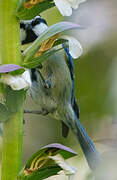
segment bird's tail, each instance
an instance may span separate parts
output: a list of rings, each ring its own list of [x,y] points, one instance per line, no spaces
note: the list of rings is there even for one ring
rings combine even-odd
[[[89,166],[93,171],[100,165],[101,161],[102,161],[100,156],[93,143],[89,137],[85,130],[82,126],[79,120],[77,113],[78,110],[76,109],[79,107],[75,106],[74,111],[75,112],[71,111],[74,113],[74,118],[72,117],[73,119],[71,120],[69,125],[70,125],[80,144],[85,156]]]
[[[84,129],[81,124],[78,118],[77,117],[76,115],[74,124],[75,126],[75,130],[73,130],[76,135],[79,142],[86,158],[89,166],[92,169],[90,170],[95,170],[99,165],[101,162],[101,158],[93,143]]]

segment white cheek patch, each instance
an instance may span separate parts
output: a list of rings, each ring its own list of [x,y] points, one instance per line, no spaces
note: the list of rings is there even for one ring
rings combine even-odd
[[[25,30],[21,28],[20,31],[20,37],[22,43],[23,39],[24,41],[26,37],[26,33]]]
[[[45,24],[43,23],[39,23],[41,24],[36,25],[33,29],[36,35],[39,36],[49,27]]]

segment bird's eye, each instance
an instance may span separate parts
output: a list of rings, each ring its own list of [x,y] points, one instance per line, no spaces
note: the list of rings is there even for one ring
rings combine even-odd
[[[32,21],[32,26],[37,26],[35,25],[40,24],[40,18],[36,18],[36,19]]]
[[[40,62],[39,66],[36,67],[36,69],[40,69],[39,70],[43,68],[43,66]]]

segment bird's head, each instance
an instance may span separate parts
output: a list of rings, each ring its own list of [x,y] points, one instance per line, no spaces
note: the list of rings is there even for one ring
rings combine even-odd
[[[41,34],[48,28],[47,23],[39,14],[38,17],[37,15],[34,19],[28,20],[21,20],[20,23],[20,30],[21,44],[26,44],[32,42]]]

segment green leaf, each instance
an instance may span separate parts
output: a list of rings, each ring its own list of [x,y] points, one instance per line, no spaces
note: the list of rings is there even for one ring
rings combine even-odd
[[[19,1],[16,9],[16,13],[15,13],[17,17],[21,20],[28,20],[33,18],[46,10],[55,6],[55,5],[51,0],[47,0],[43,2],[37,4],[31,8],[29,9],[24,7],[24,2],[26,2],[26,0],[20,0],[20,3]]]
[[[33,59],[35,54],[38,50],[43,41],[46,40],[55,35],[63,32],[69,30],[74,29],[78,28],[76,29],[81,29],[82,27],[80,25],[74,24],[70,22],[62,22],[58,23],[49,27],[50,28],[46,28],[48,29],[43,32],[45,33],[43,33],[34,41],[32,45],[25,50],[22,55],[23,57],[24,62],[26,62],[30,59],[34,60]]]
[[[62,169],[54,160],[50,158],[50,156],[52,157],[58,155],[58,154],[62,156],[64,159],[68,159],[69,158],[77,155],[76,153],[69,148],[60,144],[51,144],[44,147],[40,150],[34,154],[32,156],[27,162],[25,166],[22,170],[18,176],[18,180],[42,180],[49,177],[53,175],[57,175],[58,172],[62,170]]]

